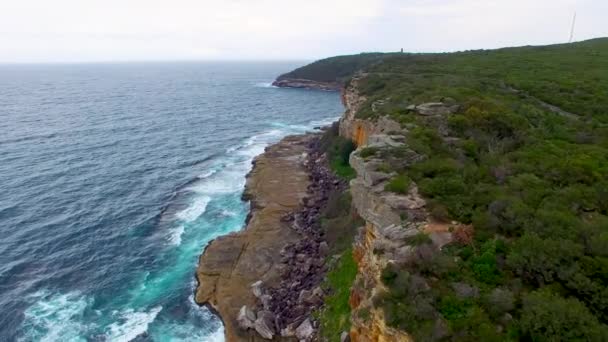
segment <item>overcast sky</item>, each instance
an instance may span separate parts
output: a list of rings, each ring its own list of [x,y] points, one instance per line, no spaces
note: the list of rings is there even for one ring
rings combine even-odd
[[[316,59],[329,56],[367,51],[395,51],[401,49],[414,52],[450,51],[522,45],[560,43],[568,40],[573,12],[577,10],[576,41],[608,35],[608,0],[299,0],[8,0],[0,0],[0,62],[55,62],[165,60],[223,60]]]

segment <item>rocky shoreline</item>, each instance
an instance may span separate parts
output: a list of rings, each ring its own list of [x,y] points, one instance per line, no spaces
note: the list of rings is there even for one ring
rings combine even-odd
[[[308,144],[308,154],[305,166],[310,178],[310,184],[300,209],[284,216],[282,220],[289,223],[291,228],[299,234],[301,238],[297,242],[286,245],[281,251],[281,260],[283,272],[281,281],[278,286],[266,289],[261,286],[257,289],[259,302],[255,309],[259,312],[268,312],[274,317],[277,331],[283,337],[296,337],[300,340],[309,340],[314,337],[317,324],[311,319],[311,314],[323,305],[324,291],[321,287],[327,268],[325,264],[329,251],[329,247],[321,227],[320,217],[322,210],[327,204],[331,193],[344,191],[348,186],[346,182],[337,178],[330,170],[324,153],[319,148],[319,136],[315,136]]]
[[[341,83],[335,82],[322,82],[305,79],[283,78],[279,78],[272,83],[273,86],[284,88],[291,88],[308,89],[328,91],[341,91],[343,87]]]
[[[264,153],[255,159],[253,169],[248,176],[244,199],[251,200],[251,209],[246,228],[241,231],[223,236],[211,242],[201,256],[197,273],[199,284],[196,294],[197,303],[210,306],[224,321],[226,341],[257,341],[273,339],[277,341],[312,340],[316,333],[317,323],[310,317],[312,312],[322,305],[324,292],[320,286],[327,269],[325,263],[329,248],[323,237],[320,225],[321,210],[327,202],[331,192],[345,189],[348,184],[335,178],[319,148],[319,133],[288,137],[266,149]]]

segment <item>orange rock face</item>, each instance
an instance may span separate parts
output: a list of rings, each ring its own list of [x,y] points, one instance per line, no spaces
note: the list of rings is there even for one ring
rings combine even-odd
[[[411,337],[406,333],[387,326],[384,317],[382,310],[374,307],[372,301],[375,294],[384,290],[380,275],[387,261],[380,257],[376,256],[373,252],[374,241],[377,239],[376,229],[369,221],[359,236],[359,241],[356,242],[353,254],[358,267],[358,273],[357,278],[351,292],[349,303],[353,313],[351,318],[352,324],[350,335],[351,341],[358,342],[407,342],[412,341]]]

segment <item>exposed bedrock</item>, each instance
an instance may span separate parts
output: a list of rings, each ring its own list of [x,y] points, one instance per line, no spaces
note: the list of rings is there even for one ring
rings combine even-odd
[[[299,234],[290,227],[282,218],[300,207],[303,199],[307,196],[307,190],[310,183],[307,171],[304,164],[309,143],[313,136],[291,136],[270,147],[261,155],[255,159],[253,169],[248,176],[244,197],[251,199],[251,212],[246,228],[241,231],[217,238],[208,245],[200,259],[196,274],[199,284],[196,293],[196,303],[210,305],[220,316],[224,322],[226,341],[254,341],[263,339],[254,329],[244,330],[238,328],[237,318],[243,306],[254,308],[258,300],[252,290],[251,285],[260,280],[267,286],[277,286],[281,281],[281,250],[285,245],[299,241]],[[264,317],[257,322],[260,327],[264,324],[270,325],[274,322],[266,322],[268,317]]]
[[[324,294],[321,285],[326,271],[325,260],[330,250],[320,226],[320,215],[332,192],[344,190],[348,184],[337,179],[330,171],[324,154],[318,149],[319,135],[311,135],[289,137],[270,147],[254,161],[253,170],[248,176],[244,198],[251,200],[251,212],[247,227],[242,231],[218,238],[209,244],[201,257],[197,273],[199,284],[196,296],[197,303],[207,304],[217,311],[224,322],[227,341],[258,341],[265,340],[286,341],[311,341],[316,335],[317,325],[310,313],[322,306]]]

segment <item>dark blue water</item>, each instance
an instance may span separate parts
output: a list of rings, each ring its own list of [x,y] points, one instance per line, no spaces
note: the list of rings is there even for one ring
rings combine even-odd
[[[193,303],[194,273],[198,257],[210,239],[242,228],[248,208],[240,197],[251,160],[269,144],[288,134],[301,132],[338,117],[342,109],[336,93],[272,88],[267,85],[277,74],[294,68],[298,63],[159,63],[155,64],[132,64],[0,66],[0,341],[128,341],[133,339],[149,341],[223,341],[222,324],[211,313]]]

